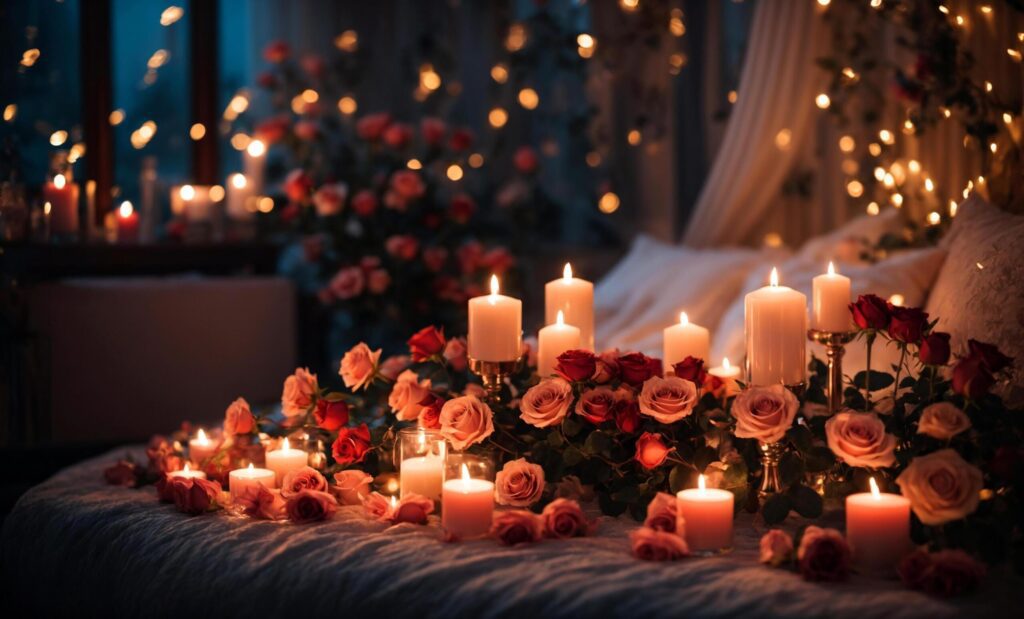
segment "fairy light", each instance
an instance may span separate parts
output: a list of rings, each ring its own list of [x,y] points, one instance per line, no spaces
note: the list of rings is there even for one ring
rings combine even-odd
[[[995,142],[991,142],[989,146],[991,153],[996,154],[997,152],[997,145]]]
[[[891,131],[886,129],[880,130],[878,135],[880,140],[883,144],[890,145],[894,144],[895,140],[895,136]]]
[[[910,119],[906,119],[903,124],[903,129],[902,129],[904,133],[909,135],[915,133],[915,125]]]
[[[507,67],[501,63],[495,65],[491,68],[490,75],[491,77],[496,83],[503,84],[507,82],[509,76]]]
[[[816,96],[815,101],[816,106],[820,109],[827,109],[830,105],[831,101],[829,96],[825,93],[821,93]]]
[[[955,217],[957,212],[958,207],[958,203],[954,200],[950,200],[949,204],[948,213],[950,218]]]
[[[31,67],[37,62],[41,54],[40,50],[37,48],[32,48],[23,52],[22,58],[20,64],[26,68]]]
[[[620,199],[614,192],[608,191],[601,196],[598,202],[598,207],[599,211],[605,214],[611,214],[617,211],[620,206]]]
[[[929,192],[933,192],[935,188],[933,182],[931,178],[925,178],[924,185],[925,190]]]
[[[764,235],[763,240],[763,246],[770,248],[779,248],[783,245],[783,241],[781,236],[776,232],[769,232]]]
[[[108,121],[112,126],[116,126],[122,123],[125,118],[125,111],[122,109],[114,109],[108,116]]]
[[[896,183],[893,174],[889,173],[885,173],[883,177],[882,181],[884,185],[887,189],[892,189]]]
[[[859,170],[859,164],[855,159],[847,158],[842,161],[841,167],[842,171],[848,176],[852,176],[856,175]]]
[[[672,75],[678,75],[686,64],[688,60],[687,54],[679,53],[674,53],[669,56],[669,64],[670,68],[669,70]]]
[[[731,104],[735,104],[738,99],[738,92],[735,90],[730,90],[727,94],[727,101]]]
[[[937,211],[933,211],[928,214],[927,219],[928,223],[933,226],[938,225],[941,221],[941,215]]]
[[[169,52],[164,49],[157,49],[147,61],[147,67],[150,69],[155,70],[166,64],[170,56]]]
[[[157,129],[157,125],[153,120],[148,120],[141,125],[138,130],[140,134],[144,139],[148,140],[152,138],[155,133]]]
[[[224,186],[219,185],[214,185],[210,187],[208,194],[210,199],[214,202],[219,202],[223,200],[226,194]]]
[[[590,48],[594,47],[595,43],[594,38],[590,34],[586,33],[582,33],[577,36],[577,43],[580,48]]]
[[[68,163],[74,163],[84,156],[86,152],[86,147],[84,143],[76,143],[69,148],[68,159]]]
[[[899,208],[903,205],[904,199],[903,195],[897,192],[897,193],[892,194],[891,198],[891,202],[895,208]]]
[[[442,83],[441,76],[436,72],[431,64],[423,64],[420,69],[420,84],[423,89],[433,92],[439,89]]]
[[[944,107],[944,106],[939,108],[941,113],[943,117],[947,119],[951,117],[952,112],[948,107]]]
[[[270,213],[274,207],[274,203],[273,199],[267,196],[262,196],[257,202],[257,210],[262,213]]]
[[[8,104],[4,109],[3,113],[3,117],[4,121],[8,122],[12,122],[15,118],[17,114],[17,109],[18,109],[16,104]]]
[[[249,100],[245,93],[239,92],[233,96],[229,103],[228,107],[234,114],[239,115],[245,112],[249,106]],[[315,103],[316,98],[312,99]],[[315,93],[314,91],[307,91]]]
[[[857,198],[863,195],[864,188],[862,183],[857,180],[851,180],[847,185],[847,191],[850,196],[854,198]]]
[[[423,167],[421,162],[417,158],[413,158],[407,161],[406,168],[413,170],[419,170]]]
[[[908,168],[910,172],[916,174],[921,171],[921,166],[919,161],[915,159],[911,159],[908,163]]]
[[[681,37],[685,35],[686,29],[683,19],[683,12],[678,8],[673,8],[669,22],[669,30],[672,35],[676,37]]]
[[[846,153],[850,153],[854,151],[856,147],[856,143],[853,137],[849,135],[843,135],[839,140],[839,147],[842,152]]]
[[[446,174],[449,180],[457,182],[462,179],[464,174],[463,170],[461,166],[457,164],[452,164],[446,169]]]
[[[642,141],[642,133],[637,129],[633,129],[628,132],[627,137],[627,141],[631,146],[635,146],[639,145]]]
[[[488,120],[490,125],[495,128],[500,128],[504,126],[508,119],[508,113],[502,108],[496,107],[491,109],[488,115]]]
[[[875,142],[871,142],[868,147],[869,154],[873,156],[873,157],[877,157],[881,155],[882,149],[881,145]]]
[[[880,210],[879,203],[872,201],[867,205],[866,209],[867,215],[874,216],[879,214]]]
[[[482,154],[478,153],[472,153],[467,159],[468,164],[472,168],[477,169],[483,166],[484,162],[484,158]]]
[[[1016,62],[1021,62],[1022,58],[1021,52],[1015,49],[1011,48],[1007,48],[1006,53]]]
[[[948,15],[949,13],[949,9],[944,5],[939,5],[938,10],[944,14]]]
[[[247,147],[251,142],[251,138],[247,134],[241,133],[236,133],[230,138],[230,143],[233,148],[238,151],[245,151]]]
[[[956,21],[957,26],[964,27],[966,23],[966,22],[965,18],[961,15],[957,15],[955,18],[955,23]]]
[[[992,13],[993,9],[991,5],[981,5],[979,8],[980,12],[987,15]]]
[[[59,146],[63,145],[66,141],[68,137],[67,131],[63,130],[57,130],[52,133],[50,137],[49,141],[52,146]]]
[[[56,189],[63,189],[67,182],[66,177],[62,174],[56,174],[53,180],[53,183]]]
[[[1013,120],[1012,114],[1004,112],[1002,115],[1002,119],[1004,123],[1008,125],[1012,124]]]
[[[636,10],[639,6],[639,0],[619,0],[619,3],[623,10],[631,12]]]
[[[994,87],[992,82],[988,80],[985,80],[984,85],[985,91],[989,93],[993,91]]]
[[[518,103],[524,108],[528,110],[533,110],[539,105],[539,96],[533,88],[527,87],[520,90],[518,94]]]
[[[857,80],[858,76],[854,69],[850,67],[844,67],[841,72],[848,80],[853,81]]]
[[[194,187],[186,184],[180,187],[179,191],[179,195],[183,201],[190,201],[194,199],[196,194]]]
[[[244,189],[247,185],[247,179],[245,175],[241,173],[236,173],[231,175],[230,182],[233,187],[237,189]]]
[[[775,145],[781,150],[786,150],[790,144],[792,136],[791,131],[787,128],[778,131],[775,137]]]
[[[506,49],[511,52],[515,52],[519,51],[525,46],[527,38],[525,27],[522,24],[516,23],[511,25],[505,42]]]
[[[874,178],[879,182],[883,181],[886,175],[886,171],[881,166],[876,166],[873,171]]]
[[[600,154],[596,151],[591,151],[586,154],[585,160],[588,166],[592,168],[596,168],[601,164],[602,158]]]
[[[338,108],[341,113],[345,115],[352,115],[357,111],[358,107],[357,101],[354,97],[346,95],[340,98],[338,102]]]
[[[206,130],[205,126],[201,123],[194,123],[191,127],[189,132],[190,138],[194,141],[198,141],[203,139],[206,134]]]
[[[180,20],[184,15],[184,9],[178,6],[172,5],[162,11],[160,18],[160,22],[161,26],[168,27]]]
[[[871,0],[869,5],[873,8],[877,9],[881,8],[882,4],[882,0]]]
[[[250,157],[260,157],[264,155],[266,151],[266,146],[261,140],[253,139],[248,144],[246,147],[246,151]]]
[[[346,30],[334,38],[334,44],[336,48],[343,52],[350,53],[355,52],[358,48],[358,33],[354,30]]]

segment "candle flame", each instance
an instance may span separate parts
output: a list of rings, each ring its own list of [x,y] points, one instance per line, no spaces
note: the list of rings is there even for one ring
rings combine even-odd
[[[467,482],[470,480],[470,476],[467,465],[464,462],[461,466],[461,478],[463,482]]]
[[[390,499],[390,506],[393,508],[397,507],[398,503],[398,500],[396,496],[392,495]]]
[[[770,276],[770,285],[773,287],[779,287],[779,278],[777,268],[773,267]]]
[[[688,316],[686,312],[680,312],[679,317],[679,324],[682,325],[686,325],[689,323]]]
[[[490,292],[492,296],[496,296],[499,292],[499,283],[498,279],[496,275],[492,274],[490,281]]]
[[[874,477],[869,478],[869,483],[871,490],[872,495],[875,500],[880,500],[880,493],[879,488],[874,478]]]
[[[563,272],[563,278],[567,281],[571,281],[573,277],[573,273],[572,271],[571,264],[567,262],[564,267]]]
[[[190,464],[187,462],[185,462],[183,470],[185,472],[189,472],[190,470]]]
[[[130,201],[123,201],[119,208],[119,215],[123,218],[127,218],[131,216],[133,212],[133,207]]]
[[[731,365],[729,360],[727,357],[723,357],[722,367],[726,370],[730,370],[731,369]]]
[[[197,440],[200,444],[204,444],[204,445],[208,443],[208,439],[203,429],[199,428],[197,435]]]
[[[48,216],[51,212],[52,208],[52,206],[51,202],[47,201],[44,204],[44,214]]]
[[[421,427],[418,433],[418,443],[420,450],[423,450],[425,446],[425,433]]]
[[[56,189],[63,189],[66,184],[66,177],[62,174],[57,174],[54,178],[53,183]]]
[[[252,463],[251,462],[248,466],[248,470],[250,471],[254,471],[254,464]]]
[[[290,449],[290,445],[287,436],[283,441],[282,446],[282,450],[286,450]]]
[[[179,194],[182,199],[186,201],[191,201],[195,196],[195,190],[193,186],[189,185],[183,185],[179,190]]]
[[[698,488],[702,491],[706,490],[706,486],[705,475],[701,474],[698,479]]]
[[[231,178],[231,182],[234,187],[238,189],[242,189],[246,187],[247,183],[247,180],[244,174],[238,173],[234,173]]]
[[[559,325],[564,325],[564,315],[562,310],[558,310],[556,318],[556,324]]]
[[[828,274],[831,275],[835,275],[836,273],[835,268],[833,262],[830,261],[828,267]]]
[[[247,146],[246,150],[249,156],[254,157],[259,157],[263,156],[266,150],[265,144],[260,140],[256,139],[249,142]]]

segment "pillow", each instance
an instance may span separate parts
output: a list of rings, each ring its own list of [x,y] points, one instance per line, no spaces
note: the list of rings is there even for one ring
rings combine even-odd
[[[857,217],[831,232],[808,240],[801,248],[796,257],[802,261],[817,264],[826,263],[831,260],[839,262],[861,262],[859,255],[864,244],[875,245],[886,234],[899,232],[904,224],[903,216],[898,209],[886,209],[876,216],[864,215]]]

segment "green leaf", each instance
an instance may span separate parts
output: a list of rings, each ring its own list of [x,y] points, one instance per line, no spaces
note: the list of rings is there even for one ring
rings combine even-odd
[[[806,518],[817,518],[823,513],[823,501],[822,497],[809,487],[802,485],[795,485],[790,487],[789,492],[792,502],[792,507],[797,513]]]
[[[572,437],[577,435],[581,431],[583,427],[581,423],[571,418],[566,418],[562,423],[563,430],[566,436]]]
[[[547,441],[550,446],[557,448],[564,444],[564,440],[561,434],[558,430],[556,430],[549,433],[547,437]]]
[[[699,473],[705,471],[708,465],[718,460],[718,454],[717,450],[706,446],[704,446],[697,449],[693,457],[694,466]]]
[[[806,452],[812,447],[813,441],[813,435],[810,429],[804,425],[793,425],[787,433],[787,437],[791,440],[800,452]]]
[[[780,477],[783,485],[788,486],[797,482],[802,478],[805,471],[804,461],[795,453],[791,452],[787,452],[782,458],[779,464]]]
[[[787,516],[792,506],[790,498],[785,494],[773,494],[762,504],[762,514],[767,524],[777,524],[782,522]]]
[[[585,458],[584,454],[579,449],[574,446],[570,445],[563,452],[563,461],[568,466],[574,466],[582,462]]]
[[[894,377],[889,374],[872,370],[867,384],[870,391],[878,391],[889,387],[893,385],[895,381]],[[863,389],[867,378],[867,371],[861,371],[856,374],[853,380],[853,385],[859,389]]]
[[[827,470],[833,466],[835,459],[831,450],[826,446],[818,445],[813,447],[803,454],[805,467],[810,472],[821,472]]]
[[[669,475],[669,485],[670,491],[674,494],[689,486],[690,479],[694,476],[695,472],[691,467],[679,464],[673,467]]]
[[[612,442],[610,437],[602,432],[598,431],[593,431],[587,438],[584,444],[584,451],[588,453],[607,455],[607,452],[610,450]]]

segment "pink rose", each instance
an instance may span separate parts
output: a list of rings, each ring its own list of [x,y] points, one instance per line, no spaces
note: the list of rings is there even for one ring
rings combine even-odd
[[[386,113],[377,113],[373,114],[369,114],[359,119],[356,124],[356,133],[362,140],[374,141],[380,138],[384,131],[391,122],[391,116]]]
[[[540,499],[545,486],[545,475],[542,467],[527,461],[523,458],[506,462],[501,471],[496,474],[495,485],[495,499],[498,504],[517,507],[528,507]]]
[[[402,149],[408,144],[412,137],[413,133],[412,128],[407,125],[399,123],[393,123],[384,130],[381,137],[385,144],[394,149]]]
[[[385,240],[385,248],[389,254],[401,260],[408,261],[414,258],[418,250],[419,244],[415,237],[408,235],[394,235]]]
[[[270,520],[283,520],[286,516],[285,502],[278,491],[268,489],[260,483],[244,487],[242,491],[236,494],[234,501],[235,509],[240,510],[243,514],[252,518]]]
[[[430,146],[439,146],[447,130],[446,124],[441,119],[434,117],[424,117],[420,123],[420,131],[423,141]]]
[[[689,549],[684,539],[676,534],[644,527],[635,530],[630,533],[632,555],[638,559],[649,561],[672,561],[681,559],[689,555]]]
[[[174,503],[178,510],[186,514],[197,515],[217,508],[217,498],[221,491],[221,487],[219,483],[205,479],[175,476],[167,479],[168,494],[172,497]]]
[[[361,342],[345,353],[342,358],[339,373],[343,380],[346,387],[354,390],[365,389],[369,387],[377,373],[377,366],[381,353],[380,349],[372,351],[365,343]]]
[[[805,529],[797,554],[798,566],[800,572],[807,581],[815,581],[832,582],[845,580],[849,573],[851,560],[851,552],[846,540],[840,532],[834,529],[817,527],[812,525]]]
[[[740,393],[733,402],[732,415],[736,420],[735,437],[756,439],[764,443],[776,442],[782,439],[792,424],[799,407],[799,400],[787,389],[780,384],[766,387],[752,387]]]
[[[659,491],[648,504],[644,526],[650,529],[676,534],[683,538],[682,526],[686,523],[678,521],[682,518],[678,513],[678,501],[676,496]]]
[[[355,266],[351,266],[340,269],[330,281],[328,285],[329,289],[338,299],[345,300],[353,298],[361,294],[364,290],[366,277],[362,269]]]
[[[349,505],[357,505],[361,503],[361,497],[370,495],[370,487],[373,477],[358,469],[349,469],[334,473],[334,479],[335,483],[334,488],[335,494],[342,504]]]
[[[365,217],[371,216],[378,206],[378,201],[376,196],[371,190],[362,190],[355,194],[351,202],[351,209],[358,215]]]
[[[380,364],[379,371],[380,375],[390,380],[395,381],[401,373],[409,367],[411,363],[411,357],[407,355],[394,355],[386,359]]]
[[[662,436],[656,433],[645,432],[636,440],[636,448],[634,459],[644,468],[648,470],[654,469],[663,464],[671,450],[664,442]]]
[[[490,531],[490,535],[503,545],[512,546],[540,541],[543,534],[543,521],[541,517],[529,511],[519,509],[495,512]]]
[[[951,549],[929,554],[921,549],[906,557],[900,562],[899,571],[901,578],[909,588],[923,590],[933,596],[947,598],[956,596],[976,590],[980,585],[986,574],[986,567],[964,551],[956,549]]]
[[[640,412],[655,419],[660,423],[669,424],[679,421],[691,414],[698,398],[697,389],[693,382],[675,376],[661,377],[655,376],[644,382],[638,401]]]
[[[916,456],[896,480],[902,494],[908,498],[915,514],[925,525],[938,525],[963,518],[976,510],[979,502],[979,493],[983,486],[983,476],[981,470],[966,462],[954,449],[944,449],[927,455]]]
[[[303,414],[308,411],[318,391],[317,377],[306,368],[297,368],[294,373],[285,380],[282,396],[282,412],[287,417],[293,417]]]
[[[526,423],[538,428],[543,428],[559,424],[565,417],[573,400],[573,394],[572,385],[563,378],[556,377],[544,379],[539,383],[527,390],[523,397],[520,405],[521,417]]]
[[[586,537],[591,531],[594,525],[586,519],[579,505],[576,501],[563,498],[557,498],[547,505],[542,512],[545,536],[550,538],[565,539],[575,537]]]
[[[147,446],[146,451],[148,461],[147,470],[153,474],[170,472],[180,470],[183,465],[183,461],[180,455],[174,449],[164,436],[154,435],[150,440]]]
[[[388,521],[390,516],[391,505],[388,498],[377,492],[373,492],[369,494],[362,496],[361,499],[365,515],[369,518],[382,521]],[[397,502],[397,498],[392,497]]]
[[[825,426],[827,444],[834,454],[850,466],[859,467],[878,468],[892,466],[896,461],[894,452],[898,440],[894,435],[886,433],[884,424],[877,414],[847,411],[838,413],[826,421]]]
[[[306,489],[292,495],[286,502],[286,511],[288,519],[296,523],[305,523],[329,519],[335,514],[337,507],[337,502],[333,496],[327,492]]]
[[[302,491],[307,490],[311,490],[323,492],[327,491],[327,481],[321,473],[308,466],[288,472],[283,478],[280,491],[283,498],[288,499]]]
[[[489,406],[474,395],[468,395],[449,400],[442,407],[439,419],[441,435],[449,441],[455,450],[461,451],[474,444],[480,443],[494,432],[493,414]]]
[[[343,204],[347,196],[348,188],[344,183],[323,185],[313,196],[313,201],[318,215],[323,216],[329,216],[336,215],[341,212]]]
[[[110,467],[104,470],[104,479],[108,484],[126,487],[133,487],[136,483],[136,477],[137,467],[133,462],[126,460],[121,460]]]
[[[609,383],[619,375],[619,369],[618,360],[620,353],[618,349],[612,349],[600,353],[597,357],[594,376],[593,377],[594,382],[601,384]]]
[[[919,420],[917,432],[944,441],[950,440],[955,436],[971,428],[971,421],[963,410],[948,402],[937,402],[926,407],[923,411]]]
[[[388,404],[398,420],[405,421],[411,421],[417,419],[422,408],[422,403],[430,396],[431,382],[428,378],[420,381],[418,375],[413,370],[406,370],[399,375],[392,389],[388,399]]]
[[[468,363],[466,341],[463,337],[450,338],[446,344],[443,354],[449,365],[455,372],[460,372],[465,370]]]
[[[600,387],[582,392],[576,404],[575,412],[591,423],[598,425],[612,419],[615,405],[618,399],[614,391],[607,387]]]
[[[225,436],[233,436],[239,434],[248,434],[253,432],[256,428],[256,423],[248,402],[243,398],[238,398],[228,406],[225,415],[225,419],[223,428]]]
[[[434,502],[430,499],[415,493],[406,493],[390,511],[389,518],[393,524],[407,523],[416,524],[427,524],[429,514],[433,512],[434,506]]]
[[[783,531],[778,529],[771,529],[760,539],[760,562],[777,567],[789,561],[793,552],[793,541],[790,535]]]

